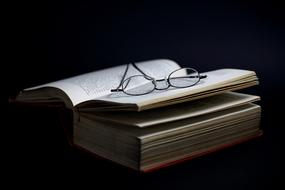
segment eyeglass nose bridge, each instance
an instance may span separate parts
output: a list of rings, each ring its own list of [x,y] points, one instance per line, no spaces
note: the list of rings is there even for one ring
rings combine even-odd
[[[169,80],[166,76],[164,79],[158,79],[154,81],[155,83],[155,89],[158,90],[165,90],[169,88],[170,86]],[[164,80],[165,84],[165,87],[160,87],[159,83],[163,82]]]

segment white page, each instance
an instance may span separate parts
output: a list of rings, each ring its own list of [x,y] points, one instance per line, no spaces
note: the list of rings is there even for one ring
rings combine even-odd
[[[204,125],[208,123],[210,123],[215,120],[221,120],[228,117],[229,118],[234,116],[243,115],[243,113],[245,117],[249,112],[253,113],[257,113],[260,109],[260,105],[251,104],[247,104],[242,106],[232,108],[229,110],[224,110],[219,112],[215,112],[208,114],[203,115],[199,117],[192,118],[189,120],[180,120],[176,122],[170,123],[168,125],[164,126],[165,131],[158,128],[161,127],[161,126],[147,128],[145,128],[150,130],[142,130],[141,134],[145,133],[141,136],[139,138],[143,139],[148,138],[154,136],[161,135],[164,133],[168,133],[172,131],[176,131],[199,125]],[[164,125],[166,124],[162,124],[162,126]]]
[[[260,112],[260,106],[253,104],[250,103],[243,105],[216,112],[214,112],[207,114],[200,115],[200,116],[187,119],[183,119],[172,122],[168,122],[167,125],[164,123],[147,127],[143,129],[136,127],[131,127],[126,125],[118,124],[112,124],[109,122],[103,121],[98,119],[94,119],[90,117],[81,117],[80,124],[87,126],[93,127],[97,125],[104,125],[104,127],[109,128],[117,132],[121,132],[126,133],[137,136],[141,138],[158,135],[172,131],[176,131],[186,129],[193,126],[202,125],[209,123],[214,120],[221,120],[224,118],[231,117],[234,115],[241,117],[240,115],[246,115],[253,114],[258,112],[258,109]],[[243,113],[248,112],[247,114]]]
[[[31,88],[24,90],[30,90],[37,89],[43,87],[55,87],[60,89],[64,91],[68,95],[72,102],[74,106],[82,102],[89,100],[96,99],[101,96],[104,96],[111,93],[110,90],[118,87],[123,75],[127,65],[122,65],[120,66],[114,67],[102,70],[92,72],[73,77],[42,85]],[[168,75],[174,70],[180,68],[178,64],[173,61],[165,59],[157,59],[159,60],[154,60],[136,63],[139,68],[148,75],[155,78],[164,78],[164,76]],[[133,75],[141,75],[142,73],[138,72],[134,67],[130,65],[126,78]]]
[[[126,95],[122,93],[112,93],[97,99],[110,102],[123,103],[127,103],[136,104],[140,106],[147,105],[153,103],[167,100],[197,93],[207,90],[211,90],[231,82],[245,78],[251,76],[255,76],[255,72],[246,70],[232,69],[219,69],[221,70],[216,70],[208,72],[202,73],[202,75],[207,75],[207,78],[201,79],[199,83],[191,87],[187,88],[170,88],[166,90],[160,91],[162,90],[157,90],[151,93],[145,95],[137,96],[132,96]]]
[[[98,112],[95,114],[91,110],[91,113],[86,112],[86,117],[92,117],[104,119],[118,123],[126,124],[141,127],[146,127],[163,123],[170,122],[183,119],[211,113],[232,107],[259,100],[260,98],[259,96],[255,96],[233,92],[223,93],[224,94],[217,95],[194,101],[176,105],[165,107],[162,109],[155,109],[149,110],[142,112],[132,112],[127,114],[123,112],[119,112],[115,114],[111,112]]]

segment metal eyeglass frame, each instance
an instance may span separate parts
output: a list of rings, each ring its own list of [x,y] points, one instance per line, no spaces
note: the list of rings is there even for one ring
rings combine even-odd
[[[148,94],[154,91],[155,90],[165,90],[169,88],[169,87],[182,88],[187,88],[195,85],[202,79],[207,77],[207,75],[200,75],[198,71],[192,68],[180,68],[173,71],[169,74],[167,78],[163,79],[156,79],[146,74],[134,63],[129,63],[131,64],[128,63],[122,78],[118,87],[114,89],[111,89],[111,92],[123,92],[128,95],[134,96],[138,96]],[[125,81],[129,80],[129,82],[132,77],[138,77],[136,76],[141,76],[145,77],[145,79],[149,80],[153,83],[154,87],[151,91],[145,93],[137,94],[131,94],[125,91],[122,85],[123,85]],[[170,80],[170,76],[175,72],[182,69],[190,69],[198,73],[198,76],[190,76],[190,78],[198,77],[199,79],[194,83],[188,86],[182,86],[184,87],[178,86],[174,86],[176,85],[171,84]],[[134,75],[129,77],[125,79],[127,72],[129,68],[129,65],[130,65],[131,65],[141,73],[143,74],[141,75]],[[157,82],[161,82],[162,81],[166,81],[167,85],[168,83],[167,87],[163,88],[157,88]],[[119,88],[122,87],[121,89]]]

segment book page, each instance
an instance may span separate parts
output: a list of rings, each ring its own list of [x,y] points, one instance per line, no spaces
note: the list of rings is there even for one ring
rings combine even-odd
[[[153,127],[145,128],[147,130],[142,130],[140,138],[145,139],[150,137],[159,135],[163,135],[172,131],[177,131],[185,129],[191,127],[193,129],[194,126],[205,126],[206,124],[210,125],[210,124],[214,125],[216,119],[216,121],[220,121],[220,124],[223,125],[221,121],[225,121],[227,118],[232,120],[236,120],[236,119],[240,121],[244,120],[248,120],[247,116],[250,117],[250,115],[254,117],[252,118],[256,118],[260,117],[260,113],[261,109],[259,105],[255,105],[255,104],[250,103],[241,106],[235,107],[228,109],[215,112],[208,114],[202,115],[199,117],[192,118],[170,123],[167,125],[164,124]],[[164,130],[160,129],[164,127]]]
[[[193,86],[186,88],[177,88],[171,87],[166,90],[156,90],[148,94],[139,96],[132,96],[121,93],[114,93],[98,98],[100,100],[107,102],[112,102],[124,104],[137,104],[139,107],[150,104],[164,101],[189,95],[197,93],[204,91],[226,86],[232,83],[239,83],[244,81],[244,79],[249,78],[253,76],[255,79],[256,75],[255,72],[246,70],[232,69],[219,69],[221,70],[216,70],[208,72],[202,73],[202,75],[207,75],[207,78],[201,79],[199,83]]]
[[[98,98],[99,97],[107,95],[111,93],[110,90],[118,87],[120,83],[127,66],[128,65],[123,65],[114,67],[88,73],[73,77],[42,85],[27,89],[25,89],[26,91],[36,89],[43,87],[53,87],[58,88],[64,91],[68,95],[72,102],[74,106],[82,102]],[[155,78],[163,78],[174,70],[180,68],[178,64],[173,61],[165,59],[154,60],[135,63],[139,68],[148,75]],[[142,75],[142,73],[130,65],[127,73],[125,78],[135,75]],[[141,85],[139,82],[137,85]]]
[[[91,110],[88,114],[88,111],[83,109],[82,110],[83,115],[86,117],[111,121],[118,123],[136,126],[139,127],[146,127],[159,124],[198,116],[238,106],[251,102],[259,100],[260,96],[256,96],[239,93],[233,92],[229,92],[209,97],[181,104],[177,104],[172,106],[168,106],[163,108],[153,109],[142,112],[128,112],[127,114],[124,112],[118,112],[115,114],[111,112],[96,112],[95,114]]]
[[[188,128],[189,126],[205,124],[209,123],[214,120],[218,118],[221,120],[224,118],[229,117],[234,118],[231,116],[235,115],[242,119],[242,115],[244,116],[254,114],[260,111],[260,106],[248,103],[243,105],[234,107],[227,109],[209,113],[210,114],[204,114],[197,117],[182,119],[178,120],[174,122],[168,122],[167,125],[164,123],[160,123],[156,125],[151,125],[150,127],[146,127],[142,129],[138,127],[128,126],[129,125],[124,125],[117,123],[112,123],[104,121],[98,119],[94,119],[91,117],[81,117],[79,124],[83,124],[85,126],[94,126],[98,123],[104,124],[106,128],[112,128],[114,131],[128,133],[137,136],[143,136],[147,137],[152,136],[163,133],[169,131],[173,131]],[[248,112],[247,115],[243,113]]]

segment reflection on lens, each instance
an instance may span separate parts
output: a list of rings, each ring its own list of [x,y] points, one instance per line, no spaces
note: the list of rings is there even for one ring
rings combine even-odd
[[[155,89],[154,79],[150,78],[146,76],[140,75],[135,75],[125,80],[122,85],[123,90],[126,94],[133,95],[140,95],[147,94],[151,92]]]
[[[198,83],[200,79],[198,71],[194,70],[196,69],[188,68],[181,68],[183,69],[179,69],[171,73],[169,77],[169,82],[171,86],[179,88],[189,87],[194,85]]]

